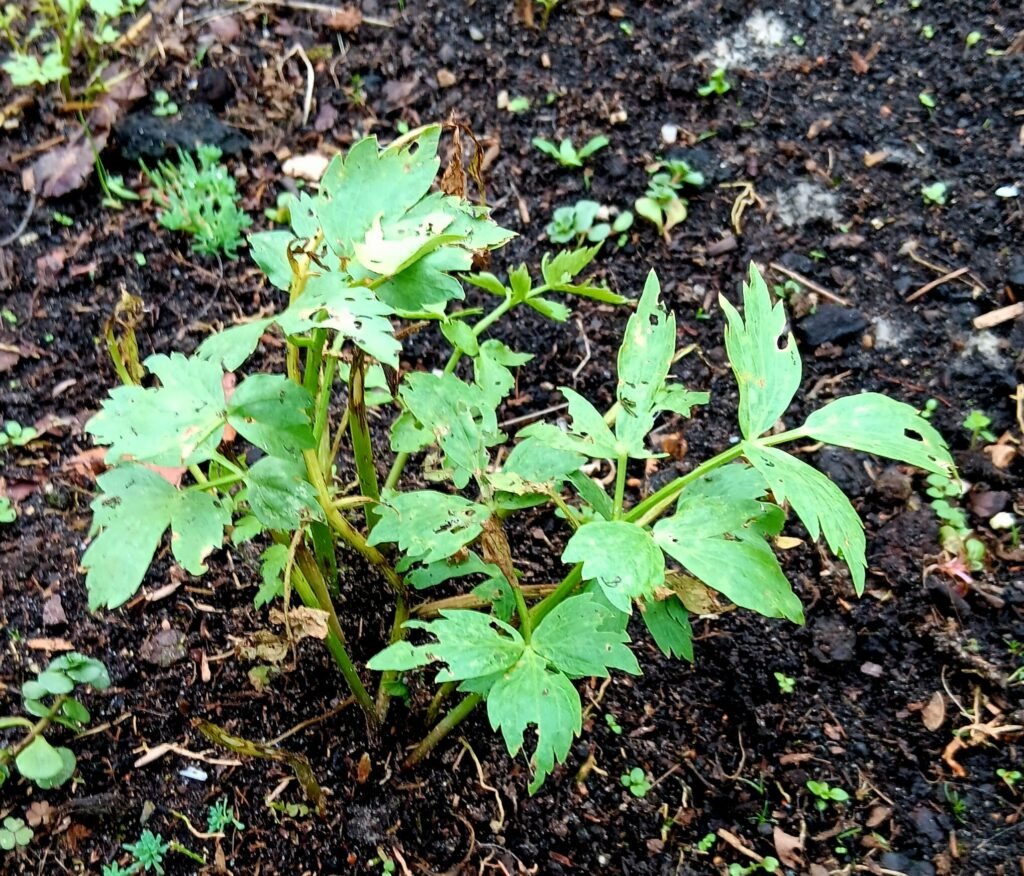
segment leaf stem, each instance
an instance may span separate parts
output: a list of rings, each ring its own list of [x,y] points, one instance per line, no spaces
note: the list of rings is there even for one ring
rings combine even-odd
[[[420,762],[450,733],[464,720],[468,717],[483,698],[478,694],[469,694],[446,714],[444,718],[437,724],[417,746],[404,762],[403,766],[407,769],[414,767]]]
[[[391,587],[397,595],[404,597],[405,589],[404,582],[385,557],[374,547],[368,544],[366,540],[342,515],[336,507],[318,460],[315,450],[303,450],[303,456],[306,463],[308,480],[317,492],[318,500],[329,525],[342,540],[380,570]]]
[[[26,726],[29,730],[20,741],[8,748],[0,749],[0,767],[12,761],[38,737],[42,735],[60,711],[64,703],[68,698],[67,694],[60,694],[55,699],[50,709],[33,724],[27,719],[17,718],[6,719],[19,722],[18,726]]]
[[[361,494],[379,502],[380,492],[366,410],[364,389],[365,373],[365,359],[358,350],[351,365],[349,378],[348,419],[349,433],[355,462],[356,472]],[[367,529],[371,530],[380,517],[371,505],[363,509]]]
[[[347,650],[344,634],[326,584],[315,561],[306,549],[302,548],[296,552],[296,563],[298,575],[292,574],[292,584],[305,605],[327,611],[329,632],[326,643],[353,695],[365,714],[372,733],[376,733],[379,724],[373,701],[365,687]]]
[[[616,520],[621,518],[623,509],[624,495],[628,457],[626,454],[620,454],[617,460],[615,489],[613,511],[613,515]]]
[[[413,617],[432,617],[445,610],[476,609],[487,607],[492,604],[489,600],[470,594],[464,594],[418,604],[411,608],[410,613]],[[529,600],[539,600],[553,593],[557,586],[553,584],[538,584],[534,585],[519,585],[524,597]]]

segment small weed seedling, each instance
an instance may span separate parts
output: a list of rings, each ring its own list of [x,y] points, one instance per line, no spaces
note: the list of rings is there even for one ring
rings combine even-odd
[[[179,151],[178,166],[163,161],[153,171],[142,165],[153,187],[154,201],[162,208],[158,220],[163,227],[176,231],[184,231],[193,237],[193,248],[202,255],[223,252],[231,258],[236,258],[238,248],[243,244],[242,233],[251,223],[251,219],[239,206],[235,180],[220,162],[221,150],[212,146],[200,146],[197,151],[198,165],[190,154]]]
[[[540,26],[542,30],[546,30],[549,22],[550,17],[555,8],[560,4],[561,0],[535,0],[536,4],[541,8],[541,19]]]
[[[1016,792],[1017,783],[1021,781],[1024,776],[1020,770],[1001,768],[996,768],[996,775],[1004,782],[1011,792]]]
[[[652,786],[645,771],[639,767],[634,767],[620,777],[620,782],[634,797],[643,798],[649,792]]]
[[[25,824],[24,819],[9,816],[3,819],[2,827],[0,827],[0,850],[9,851],[29,845],[34,835],[33,830]]]
[[[173,101],[167,91],[162,89],[157,89],[153,94],[154,106],[152,110],[153,115],[159,117],[166,117],[177,116],[179,109],[177,103]]]
[[[928,92],[921,92],[918,96],[919,102],[922,106],[929,110],[929,113],[936,108],[937,104],[934,97]]]
[[[23,447],[27,445],[38,436],[38,432],[34,427],[28,426],[23,426],[18,422],[11,420],[5,423],[3,429],[0,429],[0,450],[12,447]]]
[[[590,200],[580,200],[574,206],[557,208],[545,230],[550,240],[555,243],[574,243],[580,247],[584,242],[601,243],[613,233],[623,235],[633,224],[633,214],[628,211],[621,212],[613,222],[599,221],[603,213],[606,220],[608,210],[598,203]],[[625,241],[620,239],[620,246]]]
[[[635,617],[665,655],[693,660],[688,603],[668,585],[682,573],[737,606],[803,624],[804,612],[771,547],[791,507],[814,541],[821,537],[849,570],[853,591],[864,592],[866,540],[858,513],[834,483],[783,445],[821,442],[884,456],[948,476],[953,463],[939,433],[910,406],[873,392],[835,398],[799,423],[777,430],[801,384],[802,362],[785,315],[754,265],[741,291],[743,314],[724,296],[725,346],[739,389],[739,440],[653,492],[627,490],[629,469],[657,456],[649,436],[664,415],[686,418],[710,398],[675,381],[676,319],[661,303],[658,278],[650,272],[618,351],[615,402],[607,412],[566,386],[567,424],[535,422],[519,431],[509,452],[498,412],[529,357],[488,334],[499,319],[523,307],[562,323],[572,314],[561,298],[585,297],[616,306],[625,298],[582,278],[598,245],[544,256],[539,277],[522,264],[507,274],[470,273],[475,253],[497,249],[513,237],[478,207],[431,189],[439,170],[439,126],[414,130],[382,151],[370,137],[330,163],[316,195],[301,194],[289,227],[250,236],[251,255],[289,302],[282,310],[209,336],[191,357],[175,352],[150,356],[140,378],[127,371],[87,427],[112,467],[99,477],[89,546],[83,558],[90,609],[115,608],[134,598],[169,528],[169,552],[189,573],[202,575],[226,542],[262,549],[262,583],[254,597],[259,607],[290,595],[326,619],[325,644],[374,735],[380,731],[395,692],[434,681],[442,686],[429,713],[441,715],[405,761],[412,768],[481,704],[512,757],[529,748],[531,794],[568,757],[583,724],[578,679],[641,672],[627,629]],[[545,559],[555,587],[524,581],[523,556],[504,528],[525,509],[548,508],[567,530],[564,550]],[[391,617],[383,648],[362,667],[353,662],[347,636],[360,622],[335,596],[342,585],[363,587]],[[452,350],[438,371],[401,371],[402,342],[409,324],[431,323]],[[244,367],[266,335],[275,331],[286,349],[280,373],[249,373]],[[464,295],[462,280],[491,298],[487,312],[448,309]],[[596,460],[616,472],[608,490],[586,473]],[[356,582],[338,570],[354,552],[368,565]],[[371,436],[368,406],[379,424],[390,422],[390,448]],[[185,468],[181,484],[169,484],[152,466]],[[230,396],[224,390],[228,373],[237,376]],[[445,583],[443,601],[429,592]]]
[[[794,693],[796,684],[796,679],[781,672],[777,671],[773,673],[778,685],[780,693],[788,695]]]
[[[963,428],[970,433],[970,446],[973,450],[981,441],[992,443],[996,441],[997,437],[989,428],[992,422],[990,418],[981,410],[971,410],[962,423]]]
[[[52,724],[58,724],[78,733],[91,721],[89,711],[71,695],[77,685],[88,685],[98,690],[107,688],[111,682],[102,662],[71,652],[54,659],[34,680],[26,681],[22,687],[23,710],[37,720],[16,716],[0,717],[0,731],[20,729],[25,733],[18,741],[6,747],[0,747],[0,786],[8,778],[12,764],[19,774],[43,789],[58,787],[71,778],[76,766],[76,758],[69,748],[61,746],[55,747],[43,736]]]
[[[225,796],[209,807],[207,819],[208,831],[212,833],[223,833],[227,827],[232,827],[239,831],[244,830],[244,825],[236,817],[235,810],[230,804],[228,798]]]
[[[584,146],[577,150],[574,146],[570,138],[564,138],[558,146],[545,138],[537,137],[533,138],[532,143],[540,151],[552,157],[563,167],[583,167],[585,161],[600,150],[608,146],[611,141],[605,136],[599,135],[590,139]]]
[[[727,69],[719,67],[715,69],[710,76],[707,82],[697,88],[698,95],[702,97],[709,97],[713,95],[721,96],[727,93],[731,90],[731,85],[726,78]]]
[[[728,876],[749,876],[758,872],[771,873],[779,873],[781,866],[779,860],[772,856],[767,856],[758,862],[756,861],[748,865],[744,865],[739,863],[731,863],[727,871]]]
[[[840,804],[847,802],[850,798],[848,793],[840,787],[832,787],[826,782],[821,782],[814,780],[808,780],[805,785],[815,798],[815,805],[819,811],[824,812],[832,802]]]
[[[123,845],[123,849],[132,855],[133,861],[126,872],[135,873],[153,871],[158,874],[164,874],[163,860],[165,856],[172,846],[163,840],[162,836],[145,829],[135,843],[127,843]]]
[[[72,66],[76,59],[84,59],[90,87],[99,81],[98,73],[104,64],[104,53],[120,36],[116,23],[121,17],[134,14],[146,0],[31,0],[20,6],[8,3],[0,11],[0,32],[11,46],[7,58],[0,66],[10,75],[12,84],[17,87],[44,86],[58,82],[65,98],[70,97]]]
[[[966,801],[954,787],[947,783],[943,785],[943,794],[953,816],[958,823],[966,825],[969,809]]]
[[[982,40],[983,36],[979,31],[972,31],[965,37],[965,45],[967,49],[973,48],[976,45]]]
[[[14,522],[17,517],[17,513],[9,497],[3,494],[0,498],[0,524],[9,524]]]
[[[695,851],[699,854],[705,855],[709,854],[714,847],[717,841],[717,835],[713,832],[709,832],[702,837],[694,846]]]
[[[680,196],[684,186],[699,187],[705,183],[704,174],[692,169],[684,160],[674,160],[656,163],[649,168],[650,177],[646,194],[633,204],[637,214],[654,224],[661,236],[668,240],[670,230],[685,220],[688,213],[688,202]]]
[[[943,206],[947,203],[948,185],[944,182],[939,181],[922,187],[921,192],[925,205]]]
[[[605,721],[610,731],[616,735],[622,735],[623,730],[616,717],[613,713],[609,712],[605,714]]]

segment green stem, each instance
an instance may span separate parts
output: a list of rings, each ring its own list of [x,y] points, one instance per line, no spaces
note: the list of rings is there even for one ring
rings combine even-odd
[[[312,338],[312,343],[307,352],[303,375],[303,385],[311,397],[316,397],[318,388],[320,384],[320,369],[323,359],[323,352],[327,337],[327,329],[315,329]]]
[[[396,455],[384,485],[384,489],[395,489],[403,471],[411,455],[405,452],[400,452]]]
[[[0,718],[0,730],[10,729],[16,727],[24,727],[30,729],[33,725],[31,721],[27,718],[11,716],[9,717]]]
[[[617,460],[613,515],[616,520],[620,519],[622,515],[628,456],[625,454],[620,454]]]
[[[0,767],[12,761],[37,738],[42,735],[59,713],[64,703],[68,698],[66,694],[62,694],[56,697],[50,709],[33,724],[26,719],[10,718],[5,720],[20,722],[16,726],[27,726],[28,732],[19,742],[8,748],[0,749]]]
[[[352,364],[350,372],[348,408],[349,412],[348,423],[357,476],[361,494],[379,501],[380,492],[366,410],[364,387],[365,374],[364,361],[362,355],[357,355]],[[380,517],[371,506],[367,506],[364,511],[366,525],[368,530],[372,529]]]
[[[428,707],[426,715],[426,721],[428,725],[433,725],[437,721],[441,707],[451,694],[457,690],[458,683],[452,681],[441,684],[435,693]]]
[[[404,596],[405,586],[398,574],[383,555],[375,548],[369,545],[366,540],[342,515],[335,506],[315,451],[311,450],[303,450],[303,456],[306,463],[308,480],[317,492],[319,503],[325,515],[328,524],[342,540],[380,570],[396,594]]]
[[[412,768],[425,758],[434,748],[466,718],[483,699],[480,694],[470,694],[451,710],[445,716],[416,747],[402,765],[406,768]]]
[[[327,612],[329,633],[326,642],[355,699],[363,710],[373,733],[379,728],[373,701],[368,693],[346,648],[344,635],[326,584],[315,562],[306,550],[302,549],[296,556],[297,569],[293,570],[292,583],[304,604]]]
[[[534,626],[538,625],[549,612],[572,594],[582,581],[582,564],[577,564],[550,594],[533,607],[531,611],[531,618]]]
[[[376,701],[376,713],[379,721],[383,724],[386,718],[392,696],[390,689],[401,673],[389,670],[383,672],[379,682]],[[393,644],[404,639],[406,632],[403,625],[409,616],[409,610],[404,595],[398,594],[396,598],[396,603],[391,632],[389,638],[389,644]]]
[[[218,478],[205,480],[196,484],[187,486],[183,489],[186,491],[204,491],[225,486],[229,486],[243,480],[243,477],[235,474],[229,474]]]

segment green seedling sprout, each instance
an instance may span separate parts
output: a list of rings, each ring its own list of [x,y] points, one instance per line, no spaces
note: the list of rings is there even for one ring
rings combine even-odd
[[[785,694],[791,694],[795,692],[796,683],[796,679],[781,672],[777,671],[773,673],[778,685],[780,693]]]
[[[157,89],[153,94],[154,106],[152,110],[153,115],[159,117],[166,117],[177,116],[179,109],[177,103],[173,101],[167,91],[162,89]]]
[[[17,817],[9,816],[3,819],[2,827],[0,827],[0,850],[9,851],[29,845],[34,835],[33,830],[25,824],[24,820]]]
[[[725,68],[719,67],[712,72],[707,82],[697,88],[698,95],[702,97],[708,97],[714,95],[723,95],[727,93],[731,90],[731,85],[726,78],[727,72]]]
[[[992,443],[996,441],[997,437],[989,428],[992,422],[990,418],[981,410],[971,410],[963,421],[962,427],[970,433],[970,445],[972,449],[981,441]]]
[[[623,730],[616,717],[613,713],[609,712],[605,714],[605,721],[610,731],[616,735],[622,735]]]
[[[234,808],[230,804],[228,799],[226,795],[210,806],[207,817],[208,831],[212,833],[223,833],[227,827],[233,827],[239,831],[244,830],[244,825],[236,817]]]
[[[634,767],[620,777],[620,782],[623,787],[627,788],[632,795],[639,798],[645,797],[652,787],[651,783],[647,776],[646,772],[640,767]]]
[[[1011,792],[1016,792],[1016,784],[1021,781],[1024,776],[1020,770],[1015,769],[997,768],[996,775],[1004,782]]]
[[[0,431],[0,450],[12,447],[25,447],[38,436],[38,432],[34,427],[22,425],[16,421],[8,420]]]
[[[836,803],[841,804],[847,802],[850,798],[848,793],[840,787],[835,787],[831,786],[826,782],[821,782],[814,780],[808,780],[805,785],[815,798],[815,804],[818,809],[823,812],[827,809],[830,803]]]
[[[557,147],[553,142],[541,137],[534,137],[532,143],[537,149],[553,158],[563,167],[583,167],[585,161],[600,150],[608,146],[611,141],[605,136],[599,135],[590,139],[584,146],[577,150],[570,138],[564,138]]]
[[[628,299],[586,278],[598,244],[544,256],[538,270],[519,264],[502,275],[472,271],[475,253],[497,250],[513,237],[478,206],[434,192],[441,128],[413,130],[383,149],[370,137],[331,161],[316,194],[301,194],[286,228],[251,235],[250,255],[287,300],[280,310],[210,335],[191,356],[173,351],[148,357],[140,380],[127,372],[85,429],[106,452],[109,470],[99,476],[89,545],[83,558],[90,609],[116,608],[135,597],[169,529],[169,555],[190,574],[201,575],[232,547],[252,542],[262,551],[256,606],[291,597],[326,614],[326,646],[373,735],[382,732],[395,691],[436,681],[441,685],[428,712],[439,715],[405,761],[413,768],[482,704],[512,757],[528,749],[531,794],[567,759],[584,724],[578,679],[641,672],[630,631],[648,635],[665,656],[694,659],[689,611],[666,583],[676,564],[729,602],[760,614],[804,623],[803,608],[771,547],[791,510],[810,534],[843,560],[856,594],[864,591],[867,564],[864,528],[853,506],[832,481],[786,447],[822,443],[868,452],[949,476],[953,463],[939,433],[909,405],[872,392],[839,397],[779,432],[802,382],[802,361],[782,303],[776,302],[755,265],[735,297],[718,300],[726,319],[725,346],[739,390],[738,440],[654,491],[629,487],[629,472],[654,455],[651,433],[668,417],[688,418],[710,398],[672,377],[678,331],[653,270],[639,293],[618,353],[614,403],[607,411],[567,386],[567,423],[534,422],[511,436],[499,426],[499,409],[531,359],[491,334],[499,320],[527,309],[564,323],[579,297],[618,306]],[[358,626],[336,598],[342,568],[357,553],[392,614],[387,645],[365,664],[354,661],[345,632]],[[508,522],[526,510],[550,507],[567,530],[562,551],[547,558],[557,583],[553,588],[523,583],[521,549],[505,533]],[[451,349],[438,372],[400,370],[406,327],[424,323]],[[247,367],[267,333],[278,335],[287,350],[276,373]],[[486,308],[459,309],[464,283],[478,289]],[[596,460],[616,471],[608,489],[586,474]],[[184,468],[181,483],[170,484],[152,466]],[[391,425],[389,443],[370,433],[370,407],[375,422]],[[236,376],[230,397],[223,390],[228,373]],[[443,601],[430,591],[444,584]]]
[[[921,187],[921,194],[926,205],[944,206],[947,202],[948,187],[945,182],[940,181]]]
[[[17,517],[17,513],[10,498],[6,496],[0,496],[0,524],[9,524],[14,522]]]

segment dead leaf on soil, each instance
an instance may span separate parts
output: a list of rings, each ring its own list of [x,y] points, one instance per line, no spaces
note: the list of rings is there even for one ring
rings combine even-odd
[[[698,615],[716,614],[721,613],[722,608],[714,597],[713,592],[697,579],[684,573],[676,571],[668,571],[665,577],[665,582],[669,591],[677,596],[690,613]]]
[[[324,23],[328,29],[345,33],[355,33],[363,22],[363,14],[359,7],[354,5],[348,5],[333,10]]]
[[[293,178],[297,178],[313,182],[319,182],[331,159],[319,153],[307,153],[307,154],[291,157],[284,162],[282,170],[285,175]]]
[[[236,645],[235,653],[242,660],[268,663],[278,666],[284,662],[288,653],[288,645],[286,640],[269,630],[258,630]]]
[[[82,139],[78,142],[61,146],[41,156],[31,165],[31,181],[37,192],[48,198],[62,196],[82,186],[94,168],[94,158],[92,148],[87,140]],[[97,148],[101,149],[107,138],[104,133],[101,143],[97,141]]]
[[[921,711],[922,719],[925,726],[929,731],[935,731],[939,729],[945,721],[946,713],[945,699],[940,692],[936,691]]]
[[[803,851],[803,838],[793,836],[786,833],[776,825],[773,830],[773,842],[779,859],[784,866],[799,870],[804,866],[803,858],[797,853]]]
[[[14,367],[21,360],[21,352],[19,348],[11,345],[4,344],[0,344],[0,374]]]
[[[891,817],[893,813],[892,808],[879,805],[872,808],[866,821],[866,828],[871,829],[876,828]]]
[[[104,460],[107,448],[103,447],[93,447],[79,453],[67,460],[61,468],[65,471],[71,470],[84,482],[92,482],[106,467]]]
[[[294,640],[298,641],[304,638],[325,639],[328,634],[328,612],[304,606],[299,606],[290,609],[287,614],[287,625]],[[285,613],[280,609],[272,609],[269,616],[271,623],[278,625],[285,625]]]

